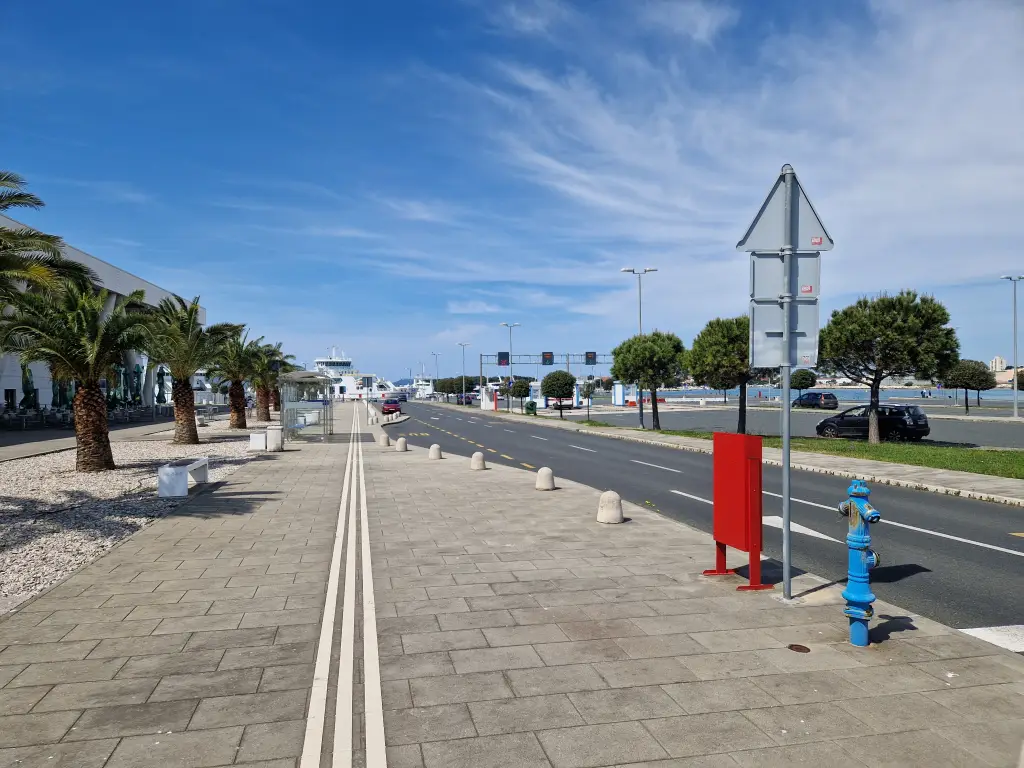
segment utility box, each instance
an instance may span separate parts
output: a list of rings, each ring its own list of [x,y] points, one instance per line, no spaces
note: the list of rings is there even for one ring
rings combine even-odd
[[[612,406],[626,406],[626,387],[622,382],[614,381],[612,388]]]

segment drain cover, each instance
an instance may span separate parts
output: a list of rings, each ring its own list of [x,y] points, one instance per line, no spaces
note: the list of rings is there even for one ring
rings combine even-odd
[[[789,650],[800,653],[809,653],[810,649],[803,645],[795,644],[791,644],[787,646]]]

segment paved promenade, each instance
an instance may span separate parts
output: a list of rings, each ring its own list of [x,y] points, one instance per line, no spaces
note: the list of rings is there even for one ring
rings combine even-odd
[[[887,605],[877,605],[876,645],[861,651],[848,646],[837,589],[806,575],[793,582],[802,597],[788,606],[772,593],[737,593],[738,577],[712,581],[699,575],[713,557],[709,536],[628,504],[626,525],[596,524],[597,491],[567,482],[550,494],[533,490],[533,473],[502,467],[472,473],[463,457],[429,461],[422,449],[403,453],[366,441],[380,430],[362,425],[357,443],[303,444],[248,465],[0,623],[0,766],[190,766],[430,768],[734,768],[738,766],[1017,766],[1024,737],[1024,658]],[[346,431],[356,407],[339,407],[335,429]]]

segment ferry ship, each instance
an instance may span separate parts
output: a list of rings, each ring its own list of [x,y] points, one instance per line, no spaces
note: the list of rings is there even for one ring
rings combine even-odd
[[[377,399],[400,390],[393,383],[374,374],[362,372],[355,367],[351,358],[342,351],[341,355],[337,356],[337,348],[333,348],[329,356],[314,359],[315,371],[331,376],[331,397],[338,400],[349,399]],[[363,383],[368,380],[372,383],[367,389]]]

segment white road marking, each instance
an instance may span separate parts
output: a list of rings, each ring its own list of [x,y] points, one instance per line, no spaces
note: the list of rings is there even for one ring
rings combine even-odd
[[[1014,652],[1024,652],[1024,625],[1008,625],[1003,626],[965,629],[961,631],[967,634]]]
[[[671,490],[672,493],[689,498],[693,500],[701,502],[707,504],[713,504],[712,500],[676,490]]]
[[[359,414],[355,411],[353,417],[353,427],[350,436],[350,446],[343,481],[343,486],[327,587],[324,615],[318,642],[314,675],[310,698],[309,712],[307,718],[300,768],[319,768],[320,764],[328,688],[335,617],[340,575],[341,554],[344,536],[352,467],[356,451],[355,432],[354,426]]]
[[[882,523],[905,529],[980,547],[1024,558],[1024,552],[972,540],[919,527],[887,519],[883,516]],[[832,511],[837,511],[838,505],[834,507],[802,499],[792,498],[791,501]],[[781,494],[772,493],[767,491],[762,492],[767,495],[781,498]]]
[[[535,435],[531,435],[532,438],[540,440],[547,441],[548,439],[549,438],[540,437]]]
[[[514,430],[504,429],[504,431],[510,433],[514,433]]]
[[[791,521],[790,527],[792,531],[818,538],[842,544],[840,540],[819,532],[795,522]],[[781,516],[762,516],[762,524],[781,529],[782,527],[782,520]]]
[[[656,468],[675,473],[681,473],[680,470],[659,465],[637,460],[631,460],[631,462],[651,467]]]
[[[493,426],[489,424],[484,424],[483,426],[487,428],[491,428]]]
[[[356,429],[356,456],[353,467],[352,488],[348,513],[345,577],[339,657],[332,765],[336,768],[351,768],[353,759],[353,735],[352,731],[354,678],[354,626],[356,594],[355,589],[356,549],[356,521],[357,495],[356,478],[358,459],[359,432],[357,424]]]
[[[579,446],[570,444],[569,447],[570,447],[583,451],[596,453],[597,451],[595,450]]]
[[[439,417],[430,417],[432,421],[433,420],[439,420]]]

